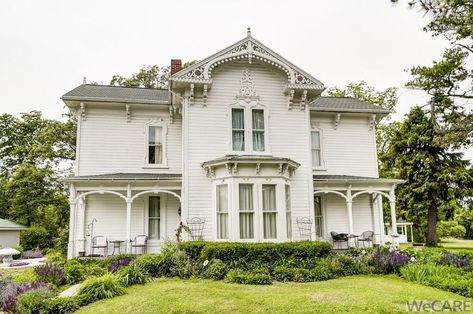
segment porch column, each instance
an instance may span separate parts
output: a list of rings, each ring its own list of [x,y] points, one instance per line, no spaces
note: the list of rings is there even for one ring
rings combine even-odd
[[[131,187],[129,183],[127,186],[126,212],[126,251],[127,253],[131,253],[131,216],[132,200],[132,196]]]
[[[78,202],[77,215],[77,219],[76,226],[77,230],[76,235],[77,233],[77,240],[76,238],[77,245],[76,250],[77,254],[81,251],[85,253],[85,232],[84,234],[85,228],[85,210],[86,204],[85,197],[81,197]]]
[[[75,235],[75,230],[76,202],[75,197],[76,199],[76,193],[75,186],[71,183],[69,187],[70,193],[70,211],[69,232],[68,249],[67,254],[67,258],[70,259],[74,257],[75,255],[74,249]]]
[[[346,193],[346,201],[348,217],[349,229],[349,234],[353,234],[353,221],[352,204],[352,200],[351,185],[349,185],[349,186]]]
[[[392,185],[389,195],[390,197],[389,202],[390,202],[391,222],[392,229],[393,243],[396,247],[398,243],[394,243],[397,238],[398,234],[397,229],[397,225],[395,205],[396,204],[395,197],[395,185]]]

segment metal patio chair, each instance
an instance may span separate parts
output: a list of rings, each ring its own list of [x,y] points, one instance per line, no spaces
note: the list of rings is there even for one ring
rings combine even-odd
[[[346,243],[347,249],[348,247],[348,234],[344,233],[338,233],[333,231],[329,233],[331,235],[334,246],[337,244],[337,248],[340,249],[344,248],[343,247],[343,243]]]
[[[308,241],[312,240],[312,225],[313,221],[310,218],[306,217],[297,217],[296,220],[300,235],[301,240],[308,240]]]
[[[108,250],[108,242],[106,237],[105,236],[97,235],[99,236],[94,236],[92,239],[91,247],[92,251],[92,256],[96,255],[95,254],[95,249],[103,249],[104,251],[104,252],[103,256],[107,256]]]
[[[374,232],[372,231],[365,231],[357,238],[358,243],[362,242],[363,243],[363,247],[365,247],[365,243],[367,243],[368,247],[369,247],[370,242],[372,247],[374,243],[373,238],[374,240]]]
[[[191,218],[186,220],[188,228],[189,228],[190,232],[190,236],[191,240],[195,241],[204,239],[203,238],[203,231],[205,223],[205,219],[203,218],[197,217],[193,217]]]
[[[135,255],[137,255],[137,249],[140,248],[141,248],[141,252],[142,254],[146,254],[147,250],[147,243],[148,237],[145,235],[137,235],[132,242],[132,243],[131,247],[135,249]]]

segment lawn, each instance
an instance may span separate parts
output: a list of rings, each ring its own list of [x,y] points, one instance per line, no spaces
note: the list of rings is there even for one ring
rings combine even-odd
[[[465,251],[472,251],[473,253],[473,240],[459,240],[453,239],[451,240],[441,240],[443,241],[438,244],[442,247],[452,251],[460,251],[458,250]]]
[[[277,283],[270,286],[236,285],[217,281],[166,279],[161,279],[143,286],[134,286],[128,289],[128,294],[123,296],[94,303],[78,311],[79,314],[117,313],[279,313],[401,313],[406,311],[406,302],[410,300],[466,300],[461,296],[421,285],[410,283],[393,276],[354,276],[333,280],[310,283]]]

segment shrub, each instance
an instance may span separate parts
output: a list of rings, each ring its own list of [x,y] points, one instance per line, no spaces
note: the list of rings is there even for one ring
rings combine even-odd
[[[74,259],[70,260],[68,260],[65,264],[64,269],[66,282],[70,284],[75,284],[81,282],[85,279],[85,266],[81,264],[78,260]]]
[[[57,250],[52,249],[47,251],[46,257],[47,261],[52,262],[65,262],[66,260],[65,256],[59,251]]]
[[[241,270],[233,270],[229,272],[228,272],[224,280],[230,283],[246,284],[263,285],[268,285],[272,284],[272,280],[271,276],[266,274],[248,273]]]
[[[65,297],[63,298],[54,298],[47,300],[45,306],[46,310],[45,311],[46,313],[57,314],[65,314],[72,313],[79,309],[79,301],[77,297]]]
[[[464,255],[458,255],[450,252],[446,252],[442,257],[440,260],[440,263],[446,265],[454,266],[456,267],[465,268],[470,266],[470,258]]]
[[[33,282],[38,280],[36,276],[35,272],[33,268],[29,268],[24,271],[18,274],[14,275],[13,276],[12,278],[14,282],[18,283],[16,284],[21,284]]]
[[[162,265],[162,261],[163,259],[161,255],[153,254],[146,254],[139,257],[136,263],[139,268],[144,272],[149,274],[150,276],[154,277],[158,277],[162,275],[162,270],[161,272]]]
[[[2,308],[5,312],[10,313],[15,313],[17,306],[17,299],[19,295],[28,291],[38,289],[47,289],[52,290],[46,283],[37,281],[36,282],[28,283],[20,285],[13,283],[9,283],[4,287],[2,295]]]
[[[436,271],[435,268],[436,266],[432,264],[423,264],[418,263],[414,264],[410,264],[401,268],[400,271],[401,276],[405,279],[412,282],[423,283],[426,279],[427,277],[432,275]]]
[[[63,265],[59,263],[54,263],[48,262],[43,265],[39,265],[34,268],[35,273],[37,278],[41,281],[45,282],[50,283],[56,286],[60,286],[66,282],[64,273],[64,269]]]
[[[128,286],[140,284],[144,284],[148,278],[148,274],[144,273],[135,263],[131,265],[124,267],[122,267],[118,272],[118,277],[120,281],[124,286]]]
[[[375,251],[370,261],[375,268],[375,271],[379,273],[389,274],[390,273],[399,273],[399,269],[410,261],[410,257],[401,252],[391,249],[381,248]]]
[[[176,242],[172,241],[166,241],[161,248],[161,254],[162,258],[161,265],[161,275],[163,276],[172,277],[176,276],[180,278],[187,278],[191,277],[194,272],[194,270],[190,259],[183,250],[179,249],[179,247]]]
[[[273,276],[275,280],[282,282],[293,281],[294,277],[294,269],[286,266],[276,266],[273,271]]]
[[[108,274],[100,277],[92,277],[84,281],[84,282],[79,290],[78,294],[84,298],[84,302],[87,303],[93,302],[97,300],[102,299],[110,298],[124,294],[125,290],[116,276]]]
[[[109,268],[109,271],[112,273],[114,273],[118,271],[123,267],[125,267],[129,265],[130,264],[130,260],[127,258],[122,258],[124,259],[120,259],[113,262],[112,263]]]
[[[34,225],[29,228],[20,232],[20,242],[22,246],[25,250],[41,249],[45,249],[53,246],[52,238],[47,229],[42,226]]]
[[[43,313],[47,312],[46,308],[47,299],[51,298],[55,295],[51,290],[42,288],[28,291],[20,295],[17,300],[17,309],[19,313],[24,314],[36,314]]]
[[[21,257],[24,259],[39,258],[43,257],[43,251],[41,250],[35,249],[33,250],[27,250],[22,252]]]
[[[464,226],[460,225],[459,225],[457,221],[441,221],[437,223],[437,234],[439,238],[462,238],[466,235],[466,230]]]
[[[309,263],[313,263],[319,258],[330,255],[332,245],[326,242],[304,241],[300,242],[274,243],[234,243],[212,242],[189,242],[179,243],[179,247],[183,250],[191,261],[198,260],[202,262],[206,260],[219,259],[227,265],[231,267],[248,269],[253,268],[257,265],[271,268],[278,266],[290,264],[295,265],[300,265]]]
[[[217,280],[221,280],[224,278],[228,271],[228,269],[225,263],[218,259],[213,259],[206,265],[204,266],[203,277],[207,279]],[[204,263],[205,265],[205,260]]]

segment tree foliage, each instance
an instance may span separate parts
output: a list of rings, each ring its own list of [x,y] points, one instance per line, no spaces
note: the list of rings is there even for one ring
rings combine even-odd
[[[58,177],[69,171],[72,165],[71,161],[75,158],[76,122],[70,117],[64,122],[42,118],[41,112],[33,111],[17,117],[7,114],[0,115],[0,216],[28,226],[40,226],[47,230],[50,242],[62,243],[61,239],[67,235],[69,211],[66,187],[58,181]]]

